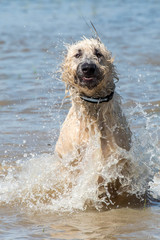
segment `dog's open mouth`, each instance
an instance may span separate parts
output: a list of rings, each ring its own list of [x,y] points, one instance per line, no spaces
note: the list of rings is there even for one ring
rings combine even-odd
[[[92,77],[83,77],[83,79],[82,77],[83,81],[93,81],[95,79]]]
[[[90,77],[86,76],[82,76],[78,75],[77,77],[76,75],[75,82],[82,87],[89,88],[87,89],[92,89],[96,87],[101,81],[101,78],[96,76],[91,76],[93,77],[89,76]]]
[[[78,81],[77,82],[81,87],[85,87],[85,88],[87,87],[88,89],[92,89],[98,85],[100,81],[100,79],[94,76],[90,77],[86,76],[77,76]]]

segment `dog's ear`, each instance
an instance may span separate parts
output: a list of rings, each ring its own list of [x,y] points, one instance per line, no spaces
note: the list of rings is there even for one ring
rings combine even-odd
[[[114,87],[115,85],[119,80],[118,73],[116,68],[114,64],[114,57],[111,57],[108,61],[107,59],[109,70],[110,68],[111,76],[111,80],[114,84]]]
[[[113,78],[114,83],[117,83],[119,80],[118,74],[115,67],[114,65],[113,74],[112,72]]]
[[[120,80],[119,79],[118,75],[117,70],[114,64],[114,57],[112,57],[109,61],[111,65],[112,78],[114,83],[116,83]]]
[[[119,80],[118,74],[116,70],[115,71],[115,67],[114,66],[113,79],[114,83],[117,83]]]

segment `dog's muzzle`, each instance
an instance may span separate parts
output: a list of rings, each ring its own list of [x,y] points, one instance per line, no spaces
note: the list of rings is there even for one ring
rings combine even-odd
[[[75,83],[78,84],[83,87],[88,87],[86,88],[92,89],[97,86],[102,79],[102,77],[99,69],[95,63],[91,61],[87,60],[88,61],[83,62],[78,65],[75,79]]]

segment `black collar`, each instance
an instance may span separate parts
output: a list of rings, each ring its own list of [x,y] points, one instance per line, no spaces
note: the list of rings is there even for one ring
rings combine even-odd
[[[81,99],[88,102],[93,103],[97,103],[98,104],[99,103],[108,102],[113,98],[114,92],[111,92],[110,94],[103,98],[95,98],[84,96],[80,96]]]

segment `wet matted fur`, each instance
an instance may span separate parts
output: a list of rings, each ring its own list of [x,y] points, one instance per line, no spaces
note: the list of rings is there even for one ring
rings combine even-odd
[[[59,139],[56,145],[56,150],[61,157],[78,148],[86,142],[95,133],[95,128],[100,134],[102,153],[105,159],[109,153],[111,148],[112,150],[118,146],[127,150],[130,150],[131,133],[128,127],[125,117],[122,112],[120,104],[120,98],[115,91],[114,79],[118,79],[110,52],[106,48],[103,43],[96,39],[86,39],[86,38],[81,41],[68,47],[68,52],[66,57],[62,66],[63,73],[62,74],[62,78],[70,92],[70,94],[72,101],[72,106],[62,127]],[[85,96],[95,98],[102,98],[110,94],[112,92],[114,92],[113,98],[108,102],[104,102],[97,104],[84,101],[80,96]],[[86,68],[91,65],[91,69],[87,70],[84,68],[86,63]]]
[[[115,82],[118,78],[117,75],[111,54],[100,40],[91,38],[91,39],[84,38],[84,39],[68,47],[67,54],[62,65],[62,79],[65,83],[67,89],[69,89],[72,102],[72,105],[61,129],[60,135],[56,145],[55,150],[62,159],[66,156],[76,152],[80,160],[83,159],[83,155],[87,149],[89,140],[95,137],[99,143],[99,154],[101,163],[105,165],[105,162],[110,161],[110,157],[118,148],[126,151],[130,151],[131,141],[131,132],[129,128],[125,117],[121,109],[120,97],[115,91]],[[111,199],[117,202],[125,202],[124,198],[125,192],[123,195],[119,196],[117,192],[120,192],[121,184],[117,178],[111,186],[110,183],[107,187],[112,195]],[[118,161],[117,165],[120,165],[122,169],[121,174],[128,174],[130,168],[127,160],[117,155]],[[108,102],[94,103],[83,100],[85,96],[90,99],[103,99],[113,93],[113,97]],[[104,196],[105,192],[103,186],[103,177],[99,176],[97,180],[101,187],[103,193],[99,197]],[[72,164],[78,164],[76,159]]]

